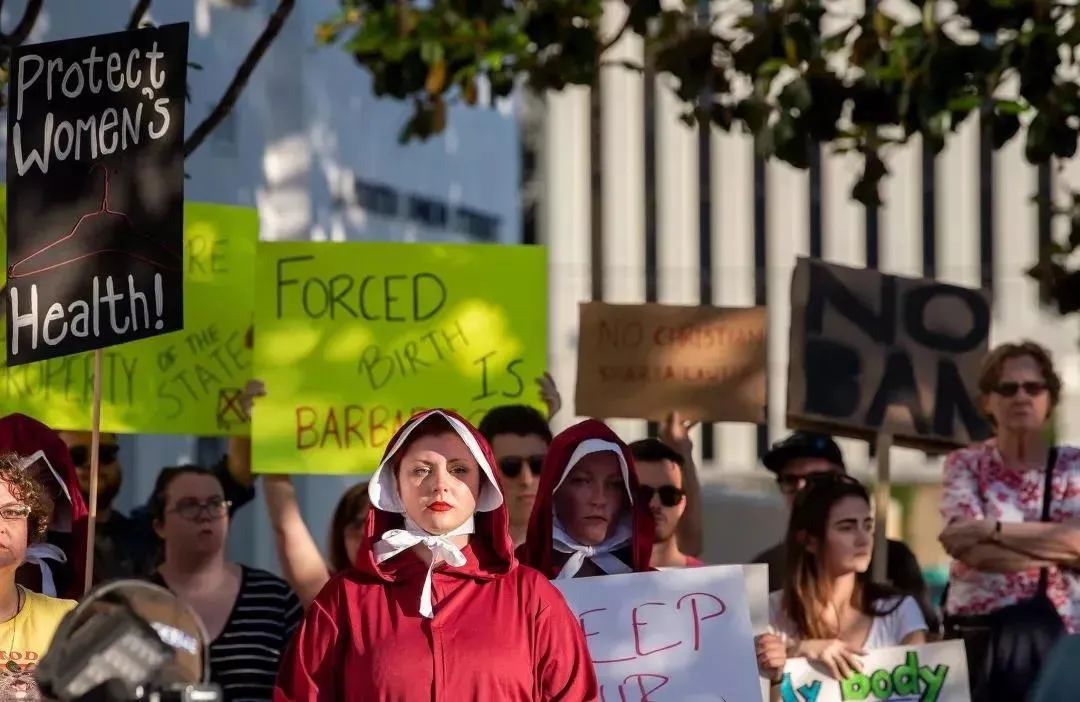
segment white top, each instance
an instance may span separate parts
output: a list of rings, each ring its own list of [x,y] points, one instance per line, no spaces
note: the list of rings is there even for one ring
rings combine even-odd
[[[915,599],[910,596],[883,599],[877,603],[878,611],[887,613],[873,618],[867,638],[863,648],[868,651],[900,645],[905,636],[917,631],[928,629],[925,619]],[[781,609],[782,591],[776,591],[769,595],[769,611],[770,623],[769,632],[778,635],[787,646],[800,638],[793,623]]]

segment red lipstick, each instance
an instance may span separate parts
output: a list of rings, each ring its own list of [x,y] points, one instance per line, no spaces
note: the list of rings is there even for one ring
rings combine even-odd
[[[441,501],[437,501],[428,505],[427,509],[436,512],[445,512],[449,511],[454,508],[447,503]]]

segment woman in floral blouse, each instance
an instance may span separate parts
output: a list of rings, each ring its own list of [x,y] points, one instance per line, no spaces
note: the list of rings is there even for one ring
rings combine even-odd
[[[939,538],[953,559],[945,606],[946,616],[959,626],[953,633],[977,630],[979,618],[1038,595],[1041,569],[1047,569],[1046,594],[1070,633],[1080,628],[1080,540],[1080,449],[1058,446],[1052,474],[1049,522],[1041,522],[1046,471],[1052,450],[1042,436],[1047,418],[1060,399],[1061,383],[1048,352],[1038,344],[1027,341],[1000,345],[988,355],[979,378],[980,403],[994,426],[995,438],[950,454],[945,463],[942,515],[947,526]],[[985,650],[965,634],[973,683],[985,659]]]

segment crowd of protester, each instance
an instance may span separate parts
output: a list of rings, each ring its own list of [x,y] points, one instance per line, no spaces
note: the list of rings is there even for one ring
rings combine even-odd
[[[231,516],[255,497],[249,439],[231,438],[227,455],[213,468],[188,465],[163,468],[146,505],[125,515],[114,507],[123,476],[116,436],[102,436],[92,582],[143,578],[169,589],[199,616],[208,635],[211,678],[230,700],[395,699],[440,698],[434,690],[452,690],[455,699],[596,700],[597,684],[581,627],[550,580],[703,566],[704,540],[725,537],[704,532],[702,493],[688,423],[676,412],[660,425],[657,437],[626,443],[605,423],[591,418],[553,435],[549,422],[562,403],[549,377],[540,380],[547,416],[528,406],[494,407],[476,427],[447,409],[421,412],[402,425],[369,479],[347,490],[333,512],[324,555],[305,521],[289,476],[265,476],[260,486],[269,511],[283,578],[227,559],[226,544]],[[1046,700],[1077,676],[1068,652],[1077,650],[1080,601],[1080,450],[1047,442],[1046,425],[1061,395],[1061,381],[1045,348],[1027,341],[992,349],[979,379],[980,405],[994,427],[994,439],[954,451],[945,458],[941,542],[953,560],[944,601],[931,602],[918,562],[904,542],[889,540],[883,553],[874,552],[874,513],[868,489],[848,474],[840,448],[830,436],[798,431],[774,444],[763,458],[788,506],[785,539],[752,559],[768,565],[770,627],[755,640],[759,671],[778,687],[787,659],[804,656],[839,678],[861,668],[861,657],[871,650],[948,638],[964,641],[974,700]],[[26,416],[0,418],[0,650],[9,664],[0,674],[0,690],[34,690],[33,671],[62,619],[83,591],[89,483],[89,433],[55,431]],[[886,583],[871,580],[873,557],[885,557]],[[245,393],[249,411],[265,389],[254,381]]]

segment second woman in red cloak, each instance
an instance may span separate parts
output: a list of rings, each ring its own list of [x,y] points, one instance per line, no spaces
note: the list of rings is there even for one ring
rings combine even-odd
[[[451,411],[433,410],[416,415],[398,431],[370,482],[371,509],[368,514],[365,539],[354,570],[335,575],[312,604],[282,664],[274,700],[364,700],[368,702],[431,700],[488,702],[597,700],[597,684],[581,628],[558,591],[539,572],[517,565],[508,531],[508,519],[487,443],[472,426]]]

